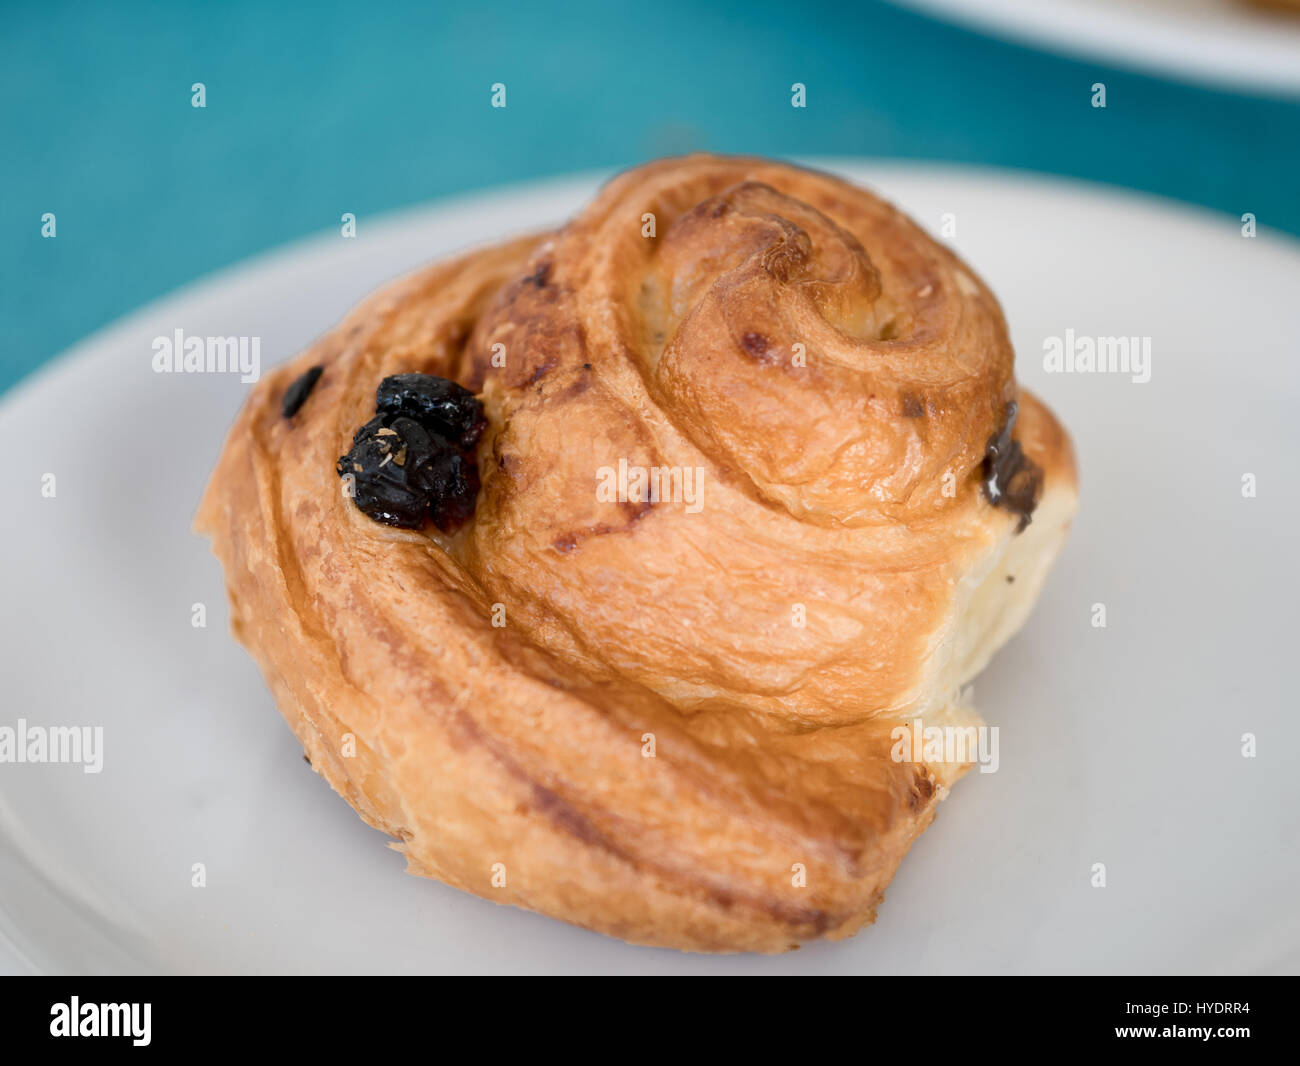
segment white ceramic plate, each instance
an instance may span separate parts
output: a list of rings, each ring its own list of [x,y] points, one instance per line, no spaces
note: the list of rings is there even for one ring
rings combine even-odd
[[[1076,437],[1084,502],[1068,546],[1030,623],[976,683],[976,702],[1002,733],[999,772],[964,778],[902,865],[874,926],[847,943],[813,946],[783,957],[707,958],[633,947],[403,874],[403,861],[308,769],[251,662],[229,637],[220,568],[188,526],[205,479],[246,389],[235,377],[153,374],[152,338],[173,333],[260,336],[268,364],[298,351],[380,282],[448,250],[565,217],[595,188],[594,177],[536,186],[360,222],[357,239],[316,238],[191,287],[94,336],[0,404],[0,453],[4,458],[1,725],[103,726],[103,771],[89,775],[76,765],[0,764],[0,930],[12,969],[60,972],[818,972],[1295,971],[1300,965],[1296,696],[1281,667],[1296,653],[1296,461],[1300,451],[1300,249],[1276,237],[1243,238],[1236,220],[1081,185],[985,172],[848,163],[834,167],[875,186],[937,232],[951,214],[959,248],[1003,298],[1017,346],[1020,378],[1052,404]],[[1151,379],[1044,373],[1044,338],[1074,335],[1151,337]],[[191,626],[192,604],[207,604],[208,627]],[[191,887],[193,863],[206,864],[207,887]],[[1094,863],[1106,864],[1107,888],[1091,887]],[[1256,475],[1257,497],[1242,497],[1242,474]],[[1106,604],[1107,628],[1092,627],[1095,603]],[[1244,733],[1257,737],[1257,757],[1242,757]],[[40,492],[45,473],[56,475],[54,498]]]
[[[932,15],[1015,40],[1109,63],[1163,74],[1189,81],[1228,85],[1247,90],[1286,94],[1300,93],[1300,17],[1274,11],[1263,11],[1235,0],[893,0]]]

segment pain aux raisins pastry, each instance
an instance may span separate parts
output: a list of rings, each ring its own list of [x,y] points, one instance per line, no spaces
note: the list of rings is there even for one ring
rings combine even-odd
[[[226,569],[235,634],[254,656],[314,768],[405,855],[411,872],[630,941],[700,951],[780,951],[817,937],[844,938],[872,920],[898,864],[975,753],[906,749],[897,738],[917,725],[962,728],[981,722],[958,694],[1028,615],[1075,511],[1076,479],[1070,441],[1049,410],[1016,384],[1006,324],[995,298],[970,269],[885,201],[836,177],[763,160],[696,156],[655,162],[614,178],[568,226],[438,262],[370,297],[331,334],[256,385],[231,432],[196,519]]]

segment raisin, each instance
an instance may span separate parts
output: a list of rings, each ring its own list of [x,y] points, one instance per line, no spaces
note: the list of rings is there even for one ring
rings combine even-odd
[[[335,465],[340,477],[353,476],[355,505],[375,521],[404,528],[419,528],[430,518],[443,532],[451,532],[472,516],[480,483],[473,449],[486,425],[481,406],[474,395],[453,382],[423,374],[406,374],[384,379],[377,393],[379,412],[355,433],[352,447]]]
[[[381,415],[377,415],[358,429],[353,438],[353,444],[356,445],[369,438],[375,436],[378,430],[389,426],[392,417]]]
[[[301,408],[313,390],[323,371],[323,367],[318,365],[311,368],[294,381],[286,390],[282,397],[282,413],[284,418],[291,419]]]
[[[983,464],[984,492],[987,499],[995,506],[1003,508],[1019,516],[1017,534],[1028,526],[1041,494],[1043,482],[1043,470],[1024,454],[1021,444],[1011,437],[1019,407],[1013,400],[1005,408],[1003,428],[991,437],[987,443]]]
[[[421,373],[407,373],[384,378],[377,391],[377,410],[382,413],[400,414],[415,419],[432,432],[437,432],[463,449],[473,447],[486,425],[481,405],[472,393],[453,381]]]
[[[431,498],[431,516],[436,526],[444,532],[450,532],[472,517],[480,484],[477,464],[458,453],[442,453],[429,464],[422,476]]]
[[[420,528],[428,515],[429,499],[421,486],[413,483],[405,467],[406,457],[402,452],[404,444],[396,431],[380,425],[378,433],[362,437],[347,454],[338,460],[337,469],[340,476],[352,475],[354,480],[353,497],[355,505],[371,518],[385,524],[406,528]]]

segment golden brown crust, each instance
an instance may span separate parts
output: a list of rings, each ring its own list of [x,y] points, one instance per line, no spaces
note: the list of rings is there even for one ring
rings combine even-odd
[[[846,936],[871,919],[897,864],[963,766],[893,762],[889,730],[909,717],[957,721],[956,688],[1024,618],[1074,508],[1074,463],[1065,433],[1041,405],[1015,388],[1010,347],[997,301],[966,267],[886,203],[833,177],[764,161],[700,156],[651,164],[616,178],[568,228],[435,264],[371,297],[333,333],[258,384],[232,430],[197,519],[225,565],[236,633],[258,660],[314,766],[372,824],[397,838],[412,871],[633,941],[707,951],[778,951],[815,936]],[[369,521],[343,493],[333,463],[374,410],[374,390],[383,376],[411,370],[454,377],[482,391],[491,426],[479,453],[483,485],[474,519],[456,534],[396,531]],[[1044,474],[1039,522],[1017,537],[1018,516],[990,504],[981,489],[984,449],[1018,399],[1017,439]],[[700,503],[604,499],[597,484],[618,465],[702,472]],[[313,364],[325,371],[298,415],[287,421],[278,408],[286,385]],[[985,581],[1009,559],[1028,576],[1019,586]]]

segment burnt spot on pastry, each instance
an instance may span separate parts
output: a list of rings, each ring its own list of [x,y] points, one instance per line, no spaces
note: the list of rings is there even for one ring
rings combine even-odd
[[[771,361],[768,357],[770,342],[763,334],[752,331],[744,333],[741,339],[742,347],[749,356],[757,361],[766,363]]]
[[[419,529],[430,519],[442,532],[452,532],[472,516],[480,484],[474,449],[487,423],[480,403],[473,395],[454,382],[424,374],[406,374],[385,378],[377,391],[377,414],[355,433],[352,448],[335,463],[338,476],[353,479],[353,502],[364,514],[378,522],[400,528]]]
[[[554,356],[548,355],[539,363],[534,367],[524,383],[526,385],[536,384],[553,369],[557,366],[557,361]]]
[[[1025,455],[1019,442],[1011,437],[1019,406],[1013,401],[1007,404],[1002,429],[989,439],[983,462],[983,491],[990,503],[1018,515],[1020,519],[1016,532],[1022,532],[1028,525],[1041,495],[1043,480],[1043,470]]]
[[[918,766],[907,796],[908,805],[912,813],[917,813],[934,797],[934,784],[929,775],[928,771]]]
[[[323,367],[318,365],[309,369],[294,381],[284,392],[281,403],[282,414],[284,418],[291,419],[297,414],[311,393],[323,373]]]
[[[537,812],[552,821],[556,826],[577,839],[584,844],[608,850],[608,846],[605,836],[586,818],[554,791],[534,781],[531,783],[534,808]]]
[[[507,476],[513,478],[517,476],[523,468],[523,462],[519,455],[514,453],[497,453],[496,458],[497,469]]]
[[[578,375],[573,377],[563,390],[553,396],[553,400],[557,402],[572,399],[582,395],[591,389],[593,382],[590,375]]]
[[[652,511],[655,505],[652,501],[626,501],[618,503],[619,508],[627,517],[627,521],[621,525],[606,523],[599,523],[563,534],[553,540],[552,545],[560,554],[568,554],[575,550],[581,542],[596,536],[630,532],[640,520]]]
[[[628,525],[629,529],[648,513],[656,505],[654,501],[648,500],[629,500],[619,503],[620,508],[628,517]]]
[[[580,322],[566,321],[543,310],[516,316],[508,331],[497,335],[509,353],[504,366],[496,371],[502,383],[509,389],[523,389],[535,386],[554,371],[561,368],[570,371],[587,357],[586,331]]]
[[[524,284],[531,284],[538,288],[543,288],[547,285],[552,266],[551,262],[547,261],[539,265],[534,272],[523,279]]]
[[[623,532],[632,526],[636,519],[631,519],[626,526],[618,526],[602,523],[562,534],[553,540],[552,545],[560,554],[568,554],[576,550],[581,542],[590,538],[616,532]]]
[[[903,395],[903,414],[905,418],[914,419],[923,417],[925,413],[925,408],[923,403],[915,396],[910,394]]]

